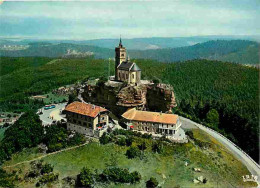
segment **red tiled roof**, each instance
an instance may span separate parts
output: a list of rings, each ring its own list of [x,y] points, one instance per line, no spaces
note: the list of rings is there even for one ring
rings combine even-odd
[[[167,124],[175,124],[177,123],[178,115],[172,114],[167,114],[158,112],[140,111],[134,108],[125,112],[122,116],[123,117],[129,120],[139,121],[146,122],[160,123]]]
[[[108,110],[99,106],[91,104],[81,103],[83,102],[76,102],[78,101],[74,102],[66,106],[65,111],[71,112],[92,117],[96,117],[100,112],[103,112],[108,111]]]

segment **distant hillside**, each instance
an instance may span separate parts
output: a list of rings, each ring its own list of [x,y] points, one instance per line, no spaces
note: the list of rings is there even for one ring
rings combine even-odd
[[[147,50],[152,49],[173,48],[182,47],[195,45],[196,44],[206,42],[212,40],[248,40],[253,41],[260,42],[260,37],[258,36],[219,36],[215,35],[217,36],[204,36],[182,37],[160,37],[142,38],[124,39],[123,37],[123,42],[126,47],[130,50]],[[67,43],[69,43],[91,45],[107,48],[114,49],[116,43],[117,45],[118,43],[118,39],[94,39],[96,40],[76,41],[67,41]]]
[[[195,59],[206,59],[233,62],[244,64],[259,64],[259,54],[258,56],[259,47],[257,42],[250,41],[244,40],[215,40],[196,44],[192,46],[173,48],[168,48],[148,50],[128,50],[129,54],[131,58],[144,59],[150,59],[157,60],[163,62],[170,62],[183,61]],[[45,43],[41,42],[37,43],[33,42],[35,43],[30,43],[30,45],[27,49],[21,50],[0,50],[1,57],[2,56],[16,57],[29,56],[56,57],[69,56],[76,54],[85,54],[87,57],[88,53],[98,59],[106,59],[114,57],[114,49],[102,48],[94,46],[74,44],[64,43],[57,44]],[[128,49],[128,44],[123,45]]]
[[[137,58],[152,59],[164,62],[184,61],[194,59],[206,59],[217,60],[247,64],[258,64],[259,60],[258,51],[258,43],[250,41],[240,40],[233,40],[229,41],[223,40],[218,40],[216,41],[210,41],[202,43],[187,47],[174,48],[164,49],[150,50],[140,51],[134,50],[136,51],[129,51],[131,57]]]
[[[90,54],[94,54],[95,58],[105,58],[112,57],[113,55],[113,50],[105,48],[96,47],[96,46],[81,45],[65,43],[57,44],[44,43],[40,42],[41,43],[30,43],[30,44],[29,48],[22,50],[0,50],[0,51],[1,56],[14,57],[29,57],[27,56],[36,57],[61,57],[67,54],[70,54],[71,51],[79,52],[83,53],[84,52],[89,52]]]
[[[212,40],[248,40],[253,41],[260,42],[260,36],[237,36],[233,35],[229,36],[221,35],[214,35],[210,36],[203,36],[181,37],[161,37],[139,38],[135,38],[127,39],[123,37],[123,42],[125,47],[126,45],[128,50],[142,50],[155,49],[170,48],[174,48],[194,45],[200,43],[206,42]],[[30,39],[25,39],[13,38],[15,39],[8,38],[0,39],[0,45],[26,45],[38,43],[48,43],[55,44],[66,43],[84,45],[99,46],[97,47],[113,49],[119,43],[119,38],[113,39],[104,39],[82,40],[52,40]]]

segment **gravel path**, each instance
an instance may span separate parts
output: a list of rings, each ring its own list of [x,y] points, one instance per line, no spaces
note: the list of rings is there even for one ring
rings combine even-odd
[[[29,163],[33,161],[39,160],[45,157],[59,153],[62,153],[60,152],[71,150],[76,148],[81,147],[89,143],[90,142],[86,142],[86,143],[79,145],[68,148],[63,149],[55,152],[49,153],[33,159],[25,161],[20,162],[13,165],[5,166],[2,168],[7,168],[14,167],[21,164],[28,163]]]

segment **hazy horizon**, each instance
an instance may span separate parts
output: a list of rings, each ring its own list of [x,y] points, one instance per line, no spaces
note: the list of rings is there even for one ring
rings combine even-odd
[[[0,15],[1,19],[0,24],[0,34],[1,38],[21,38],[51,40],[81,40],[104,39],[116,39],[121,35],[124,39],[139,38],[162,37],[179,37],[214,36],[218,35],[227,36],[248,36],[260,34],[260,27],[257,23],[260,18],[260,2],[247,0],[237,1],[232,0],[230,1],[161,1],[140,1],[125,1],[115,2],[111,1],[101,2],[81,2],[77,1],[71,2],[54,2],[50,1],[40,2],[8,2],[4,1],[0,6]]]

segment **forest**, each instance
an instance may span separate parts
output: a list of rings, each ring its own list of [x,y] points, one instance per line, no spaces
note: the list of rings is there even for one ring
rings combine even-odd
[[[259,59],[258,56],[258,43],[252,41],[240,40],[233,40],[229,41],[223,40],[218,40],[214,41],[208,41],[203,43],[199,43],[192,46],[181,47],[177,48],[170,48],[150,50],[136,51],[138,50],[129,51],[130,57],[141,59],[151,59],[163,62],[167,62],[184,61],[195,59],[203,59],[218,60],[238,63],[245,64],[258,64]]]
[[[258,95],[259,91],[258,86],[258,78],[259,70],[256,68],[248,67],[232,63],[227,63],[200,59],[174,63],[163,63],[152,60],[144,60],[136,59],[135,61],[142,70],[142,79],[149,79],[156,80],[173,85],[178,106],[173,112],[176,113],[211,127],[226,135],[257,161],[259,152],[258,141],[258,135],[259,131],[258,124],[259,119],[258,108]],[[30,57],[20,58],[7,58],[1,58],[1,75],[0,108],[4,111],[23,111],[32,108],[36,105],[26,97],[33,95],[46,93],[58,87],[68,84],[79,82],[90,77],[96,78],[102,76],[114,75],[113,71],[114,63],[109,64],[107,60],[87,59],[62,59],[34,58]],[[17,65],[15,61],[27,64],[24,68]],[[14,68],[6,68],[7,65],[11,67],[13,63]]]
[[[183,61],[195,59],[205,59],[216,60],[239,63],[244,64],[258,64],[259,59],[258,52],[258,43],[256,42],[245,40],[213,40],[205,42],[199,43],[194,45],[190,46],[170,48],[148,49],[144,47],[140,50],[131,50],[126,47],[131,58],[142,59],[151,59],[156,60],[162,62],[169,62]],[[13,51],[9,50],[0,50],[1,56],[17,57],[21,57],[25,56],[30,57],[34,56],[43,57],[62,57],[68,53],[68,49],[75,52],[80,53],[93,53],[96,59],[104,59],[113,58],[114,54],[114,50],[112,49],[88,45],[79,44],[63,43],[55,44],[39,42],[29,43],[29,48],[22,50],[17,50]],[[169,39],[166,44],[173,42]]]

